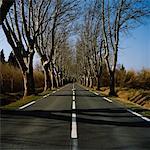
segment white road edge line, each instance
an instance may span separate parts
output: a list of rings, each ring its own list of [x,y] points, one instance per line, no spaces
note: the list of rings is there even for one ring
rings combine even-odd
[[[45,98],[51,95],[51,93],[48,94],[43,96],[43,98]],[[56,93],[56,91],[53,91],[52,94]]]
[[[35,101],[33,101],[29,103],[20,107],[19,106],[19,110],[23,109],[35,103]]]
[[[146,121],[150,122],[150,119],[141,115],[141,114],[135,112],[129,109],[127,109],[127,111],[135,115],[136,116],[140,117],[141,118]]]
[[[45,98],[51,95],[49,94],[46,95],[42,97]]]
[[[96,92],[92,92],[96,95],[100,95]]]
[[[113,101],[105,97],[102,99],[104,99],[109,102],[112,103]]]

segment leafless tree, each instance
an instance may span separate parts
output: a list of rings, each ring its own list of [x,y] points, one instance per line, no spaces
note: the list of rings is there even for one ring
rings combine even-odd
[[[143,21],[143,18],[150,15],[149,2],[144,0],[117,0],[113,1],[107,0],[109,1],[102,0],[101,14],[102,16],[102,30],[103,34],[104,46],[105,51],[104,58],[106,63],[110,78],[110,95],[115,95],[115,74],[118,56],[120,35],[124,32],[126,32],[135,27]]]
[[[69,28],[69,27],[75,19],[77,14],[78,14],[76,9],[77,9],[79,1],[75,0],[56,0],[56,1],[52,3],[51,14],[48,15],[51,16],[51,19],[49,19],[48,27],[45,34],[38,37],[36,44],[37,48],[37,52],[38,52],[41,58],[44,70],[45,78],[45,86],[44,90],[46,90],[49,88],[54,88],[55,85],[56,87],[60,85],[58,79],[58,72],[55,65],[55,60],[56,48],[59,46],[60,48],[60,44],[57,42],[63,40],[60,38],[66,38],[61,36],[57,36],[60,31],[61,28]],[[40,28],[46,28],[44,27],[40,26],[42,27]]]
[[[7,13],[8,13],[10,8],[13,4],[15,0],[1,0],[0,5],[0,26],[6,17]]]
[[[94,1],[94,3],[90,3],[90,5],[85,13],[85,15],[83,25],[80,32],[80,38],[79,42],[77,46],[77,63],[80,63],[82,67],[84,70],[82,68],[82,74],[84,74],[83,76],[84,84],[87,86],[93,87],[93,82],[97,83],[97,89],[101,88],[100,87],[100,81],[102,70],[102,65],[103,61],[102,56],[102,47],[103,41],[101,37],[102,33],[100,29],[101,20],[99,11],[99,7],[100,3],[98,1]],[[79,55],[82,55],[82,58],[80,59],[81,56]]]
[[[40,30],[43,23],[46,27],[48,21],[44,21],[47,14],[48,9],[50,5],[51,1],[47,1],[41,0],[42,1],[24,0],[16,0],[11,11],[5,20],[2,24],[2,27],[6,35],[8,41],[12,48],[18,62],[22,71],[23,76],[24,80],[24,87],[25,91],[24,92],[24,96],[27,96],[35,93],[34,81],[33,74],[33,59],[35,51],[35,47],[36,39],[39,35],[41,35],[45,30],[46,29]],[[40,15],[37,16],[37,9]]]

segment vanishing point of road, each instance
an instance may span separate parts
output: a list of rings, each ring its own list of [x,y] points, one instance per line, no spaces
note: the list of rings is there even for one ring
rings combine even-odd
[[[150,150],[150,120],[139,115],[124,107],[118,103],[107,98],[99,95],[88,90],[77,84],[68,84],[62,88],[52,93],[45,96],[41,99],[30,103],[26,105],[21,107],[17,110],[4,111],[3,109],[1,112],[1,132],[0,147],[1,149],[16,150],[84,150]]]

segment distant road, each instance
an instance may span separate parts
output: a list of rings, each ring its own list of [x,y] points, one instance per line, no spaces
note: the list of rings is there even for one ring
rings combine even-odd
[[[1,111],[1,149],[18,150],[87,150],[150,150],[150,122],[144,118],[142,120],[141,116],[137,116],[119,104],[108,99],[100,96],[96,93],[91,92],[82,87],[77,84],[69,84],[57,91],[54,91],[53,94],[46,96],[42,99],[25,106],[17,110],[7,111]]]

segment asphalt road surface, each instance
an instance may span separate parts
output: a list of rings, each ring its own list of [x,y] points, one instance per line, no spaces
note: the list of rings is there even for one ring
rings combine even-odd
[[[119,104],[115,102],[96,94],[89,91],[82,87],[77,84],[69,84],[57,91],[55,91],[51,94],[44,97],[44,98],[25,106],[17,110],[7,111],[1,110],[1,134],[0,147],[1,149],[20,150],[24,149],[25,150],[150,150],[150,121],[146,118],[142,118],[133,112],[131,112]]]

